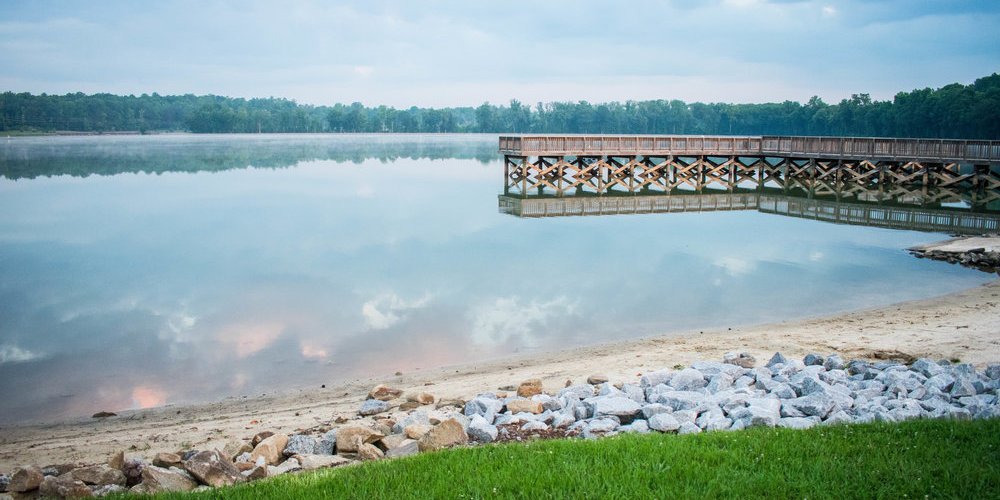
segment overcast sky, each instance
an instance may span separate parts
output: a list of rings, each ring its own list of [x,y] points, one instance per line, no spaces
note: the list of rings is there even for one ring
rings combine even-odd
[[[504,104],[515,98],[526,103],[585,100],[593,102],[659,99],[712,102],[806,101],[813,94],[835,103],[853,93],[867,92],[877,99],[890,99],[897,91],[970,82],[1000,69],[1000,2],[994,0],[886,1],[687,0],[632,2],[592,1],[370,1],[336,2],[306,1],[42,1],[0,0],[0,90],[57,93],[75,92],[129,94],[212,94],[243,97],[285,97],[316,105],[353,102],[400,107]]]

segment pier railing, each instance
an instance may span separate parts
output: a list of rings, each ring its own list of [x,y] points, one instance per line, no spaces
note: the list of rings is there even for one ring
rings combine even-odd
[[[1000,164],[1000,141],[970,140],[780,136],[686,136],[672,135],[656,136],[634,135],[520,135],[499,137],[499,152],[504,155],[521,156],[582,156],[635,155],[658,156],[670,155],[769,156],[835,159],[862,159],[898,161],[940,161]]]

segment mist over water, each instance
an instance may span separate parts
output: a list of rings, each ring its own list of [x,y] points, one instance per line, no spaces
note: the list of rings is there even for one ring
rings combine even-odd
[[[644,214],[590,217],[520,218],[501,213],[496,202],[505,182],[495,136],[333,136],[202,136],[11,138],[0,150],[0,422],[42,421],[124,409],[264,393],[402,371],[686,330],[781,320],[943,294],[989,281],[992,276],[952,265],[915,259],[902,249],[947,235],[831,224],[752,211]]]

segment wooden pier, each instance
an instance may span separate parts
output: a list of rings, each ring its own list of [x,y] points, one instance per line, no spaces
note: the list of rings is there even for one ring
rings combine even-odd
[[[836,193],[855,187],[960,187],[984,190],[1000,190],[1000,141],[831,137],[743,136],[630,136],[608,135],[521,135],[499,137],[499,151],[504,157],[505,179],[523,192],[549,191],[557,196],[582,191],[593,193],[658,191],[667,192],[679,188],[696,190],[713,187],[731,190],[744,186],[779,186],[787,189],[799,184]]]

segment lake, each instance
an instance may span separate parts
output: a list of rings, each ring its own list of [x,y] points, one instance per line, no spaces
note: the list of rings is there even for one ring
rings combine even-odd
[[[991,281],[993,276],[945,263],[914,259],[904,248],[946,238],[946,234],[835,224],[750,210],[565,217],[519,217],[504,205],[504,173],[495,135],[160,135],[156,136],[0,138],[0,422],[46,421],[130,408],[238,397],[480,360],[688,330],[778,321],[944,294]]]

